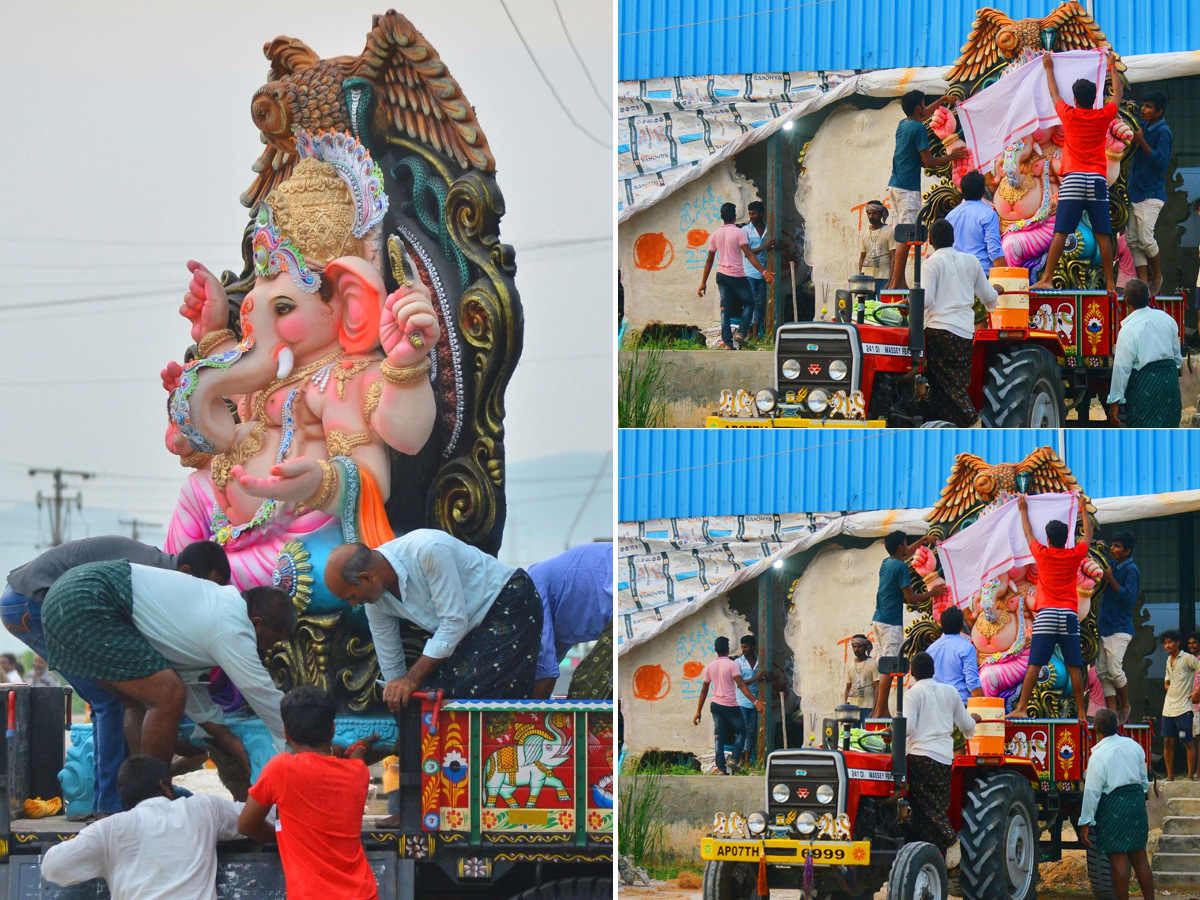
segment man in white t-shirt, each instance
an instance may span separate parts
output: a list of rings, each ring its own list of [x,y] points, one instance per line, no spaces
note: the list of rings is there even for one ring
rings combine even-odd
[[[912,826],[916,839],[931,842],[945,853],[947,870],[955,868],[961,862],[961,847],[947,815],[950,799],[951,775],[954,752],[953,730],[956,725],[967,738],[973,735],[978,717],[968,715],[957,690],[953,686],[934,681],[935,664],[932,657],[923,650],[912,657],[911,674],[917,683],[904,695],[904,710],[908,724],[907,764],[910,789],[908,798],[912,811]]]
[[[45,881],[65,887],[96,878],[106,879],[113,900],[177,900],[216,900],[217,841],[239,839],[237,823],[242,804],[206,794],[177,798],[165,763],[153,756],[140,755],[127,758],[118,771],[118,788],[125,810],[87,826],[73,839],[48,848],[41,861],[40,874]]]
[[[725,745],[732,742],[736,750],[740,739],[745,733],[744,721],[736,702],[736,692],[740,691],[752,701],[760,713],[764,710],[764,704],[753,697],[740,674],[737,663],[728,657],[730,643],[728,637],[720,636],[714,640],[715,659],[705,666],[702,676],[702,688],[693,724],[699,725],[704,704],[712,684],[713,699],[710,708],[714,726],[716,769],[721,775],[728,775],[725,762]]]
[[[1168,630],[1161,635],[1160,639],[1168,656],[1165,665],[1165,685],[1166,693],[1162,714],[1161,734],[1163,738],[1163,753],[1168,782],[1174,778],[1176,741],[1185,747],[1187,772],[1196,769],[1197,744],[1193,734],[1193,703],[1200,702],[1200,689],[1195,688],[1195,674],[1200,668],[1200,660],[1180,648],[1182,636],[1177,630]]]
[[[846,665],[846,684],[843,703],[857,705],[860,710],[860,724],[870,715],[876,704],[877,692],[880,676],[877,662],[870,655],[872,646],[869,638],[862,634],[856,634],[851,638],[850,645],[853,655]]]
[[[890,282],[897,249],[892,228],[885,223],[889,212],[882,202],[873,200],[866,204],[865,211],[869,226],[862,236],[858,269],[860,273],[874,278],[877,292],[881,291]]]

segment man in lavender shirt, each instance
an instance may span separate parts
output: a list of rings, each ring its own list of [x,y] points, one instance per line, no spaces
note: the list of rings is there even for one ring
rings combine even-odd
[[[974,644],[962,634],[964,622],[962,611],[955,606],[950,606],[941,614],[940,623],[943,634],[928,647],[927,651],[934,661],[935,670],[933,680],[954,687],[965,704],[969,698],[983,696],[978,667],[978,657]]]
[[[774,284],[774,275],[767,271],[750,248],[749,239],[745,232],[735,224],[737,209],[735,204],[726,202],[721,206],[720,213],[723,224],[711,235],[701,285],[698,290],[698,297],[705,296],[708,279],[715,258],[719,257],[716,281],[721,300],[721,335],[724,348],[735,350],[730,321],[733,315],[739,314],[744,307],[754,305],[754,295],[743,267],[743,259],[761,274],[767,284]]]

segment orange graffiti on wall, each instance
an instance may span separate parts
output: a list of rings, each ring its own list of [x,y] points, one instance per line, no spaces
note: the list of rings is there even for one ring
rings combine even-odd
[[[674,250],[672,244],[662,232],[655,233],[644,233],[635,240],[634,247],[634,263],[637,268],[649,271],[660,271],[669,266],[674,260]]]
[[[635,670],[633,677],[633,693],[636,698],[648,701],[657,701],[666,696],[671,686],[670,678],[660,665],[644,665]]]
[[[703,673],[704,665],[696,661],[689,661],[683,664],[683,673],[685,678],[692,679],[699,677]]]
[[[692,229],[687,234],[689,248],[696,248],[705,246],[710,237],[710,233],[706,230],[702,229]]]

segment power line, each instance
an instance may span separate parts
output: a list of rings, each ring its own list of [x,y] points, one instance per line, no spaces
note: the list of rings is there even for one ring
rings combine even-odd
[[[610,464],[612,459],[613,452],[611,448],[606,454],[600,468],[596,473],[587,493],[582,501],[570,526],[567,530],[564,539],[565,549],[570,549],[570,539],[581,518],[583,513],[597,489],[603,476],[611,472]],[[611,492],[611,482],[608,488]]]
[[[146,239],[118,239],[66,237],[60,236],[54,237],[55,241],[78,245],[159,246],[228,246],[230,241],[204,240],[199,239],[191,240],[186,239],[176,240]],[[10,235],[0,235],[0,241],[20,243],[43,243],[48,239],[43,237],[26,235],[22,236]]]
[[[521,43],[542,79],[566,116],[575,128],[599,146],[611,152],[612,144],[597,138],[593,135],[579,122],[575,118],[556,90],[535,56],[507,6],[506,0],[501,0],[501,4]]]
[[[160,296],[169,291],[176,290],[175,286],[168,287],[151,290],[113,294],[45,301],[37,301],[35,305],[14,304],[0,305],[0,311],[36,311],[49,306],[59,306],[116,301],[141,297]]]
[[[568,30],[557,0],[553,0],[553,4],[565,37],[590,84],[597,99],[609,114],[611,117],[612,111],[611,106],[606,102],[574,43]]]
[[[814,0],[814,2],[801,3],[775,9],[771,9],[697,22],[677,24],[631,32],[619,33],[618,38],[659,32],[681,28],[694,27],[762,15],[772,14],[829,3],[837,0]]]

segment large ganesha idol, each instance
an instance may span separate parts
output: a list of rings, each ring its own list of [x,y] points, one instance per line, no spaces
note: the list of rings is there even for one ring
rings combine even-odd
[[[474,113],[436,53],[402,15],[391,12],[376,19],[362,56],[323,60],[297,39],[278,37],[264,48],[272,67],[268,83],[253,95],[252,114],[267,144],[244,202],[254,207],[243,241],[244,272],[219,276],[195,261],[181,313],[189,320],[194,344],[186,364],[170,363],[162,374],[170,396],[167,447],[192,469],[168,529],[167,550],[206,538],[226,547],[238,587],[273,583],[289,590],[300,614],[300,631],[294,646],[276,648],[268,663],[281,686],[310,681],[333,691],[343,709],[360,712],[377,703],[377,668],[364,615],[327,592],[322,568],[333,547],[350,540],[376,544],[416,527],[436,527],[495,553],[504,524],[503,392],[520,351],[521,313],[514,286],[513,250],[497,241],[503,202],[493,180],[494,163]]]
[[[977,651],[981,684],[985,696],[1005,698],[1009,710],[1015,701],[1028,668],[1037,566],[1022,564],[981,585],[960,603],[971,640]],[[971,525],[1000,507],[1014,492],[1037,493],[1076,491],[1080,489],[1073,475],[1050,448],[1044,446],[1020,463],[990,466],[974,454],[959,454],[940,500],[928,516],[930,534],[940,541]],[[1094,551],[1081,563],[1076,582],[1085,661],[1094,659],[1098,645],[1092,603],[1103,568]],[[1067,702],[1073,703],[1061,660],[1057,658],[1042,674],[1032,702],[1042,715],[1053,716],[1062,713]],[[941,634],[937,621],[951,601],[947,593],[935,601],[912,629],[911,653],[924,648]],[[944,584],[935,553],[923,546],[914,556],[913,568],[928,587]],[[1086,497],[1081,500],[1091,509]]]
[[[958,186],[963,175],[972,170],[980,170],[1000,220],[1003,250],[1008,265],[1030,269],[1032,282],[1041,275],[1052,239],[1063,160],[1063,132],[1061,126],[1040,129],[1008,145],[998,158],[978,161],[970,154],[938,172],[947,178],[930,192],[929,221],[942,216],[962,199]],[[959,59],[945,77],[951,85],[950,95],[962,100],[1000,82],[1011,72],[1037,59],[1044,52],[1111,47],[1103,34],[1080,4],[1072,2],[1061,5],[1045,18],[1014,21],[995,9],[981,9]],[[1123,231],[1130,210],[1125,186],[1132,157],[1127,151],[1137,121],[1124,109],[1111,124],[1105,141],[1114,233]],[[1090,288],[1103,286],[1098,243],[1085,220],[1069,239],[1056,273],[1047,273],[1058,288]],[[966,145],[959,133],[955,113],[943,107],[938,109],[928,126],[947,152]],[[1122,240],[1114,251],[1125,262],[1128,255]],[[1054,323],[1042,324],[1054,331]]]

